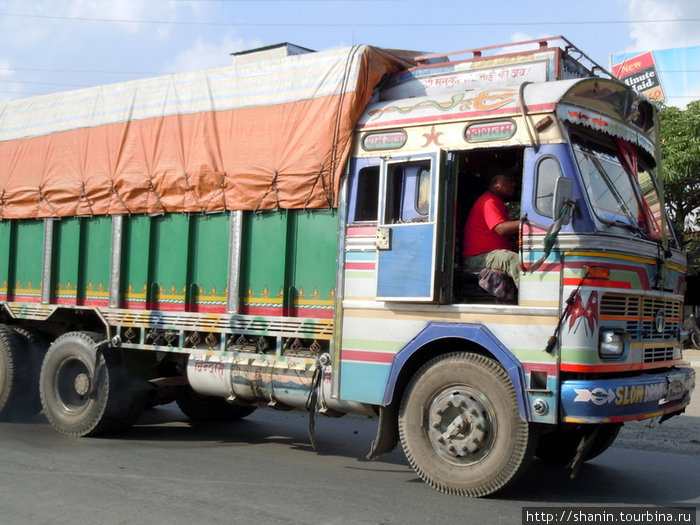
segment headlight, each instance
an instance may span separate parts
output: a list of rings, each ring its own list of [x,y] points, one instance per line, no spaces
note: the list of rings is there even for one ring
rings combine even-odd
[[[602,358],[611,358],[620,357],[623,355],[625,348],[625,343],[631,340],[630,334],[619,330],[604,329],[599,332],[599,353]]]

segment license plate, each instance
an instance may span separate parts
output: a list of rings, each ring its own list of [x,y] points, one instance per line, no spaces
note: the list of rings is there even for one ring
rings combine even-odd
[[[679,399],[684,395],[685,391],[685,376],[673,376],[668,378],[668,384],[667,395],[665,401],[671,401]]]

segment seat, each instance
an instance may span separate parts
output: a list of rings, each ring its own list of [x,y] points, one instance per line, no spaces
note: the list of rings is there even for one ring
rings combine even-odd
[[[460,285],[459,294],[460,298],[463,302],[476,303],[514,303],[517,298],[517,289],[511,277],[505,272],[498,270],[486,268],[479,270],[461,268],[459,272],[460,276]]]

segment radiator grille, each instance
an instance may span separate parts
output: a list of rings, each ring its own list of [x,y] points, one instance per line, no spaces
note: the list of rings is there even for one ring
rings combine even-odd
[[[643,363],[650,363],[666,361],[673,360],[675,348],[671,346],[662,346],[658,347],[644,348],[644,354]]]
[[[624,328],[632,337],[635,342],[655,342],[660,344],[644,347],[643,362],[648,363],[667,361],[675,358],[674,353],[677,345],[669,344],[679,341],[682,319],[682,304],[680,300],[613,293],[603,294],[600,306],[600,319],[609,319],[624,322]],[[665,326],[663,332],[659,333],[656,328],[656,314],[663,309],[665,320]]]

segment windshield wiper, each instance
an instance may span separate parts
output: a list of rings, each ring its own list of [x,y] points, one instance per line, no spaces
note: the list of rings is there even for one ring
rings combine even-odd
[[[609,227],[614,226],[622,227],[631,231],[639,237],[646,237],[645,233],[642,229],[635,225],[622,221],[618,219],[612,220],[614,221],[606,220],[602,221]]]

